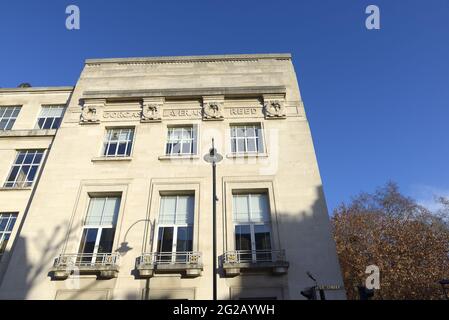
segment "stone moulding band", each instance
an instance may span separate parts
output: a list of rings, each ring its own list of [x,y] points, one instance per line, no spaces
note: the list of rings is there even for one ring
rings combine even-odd
[[[90,99],[97,98],[107,99],[120,98],[163,97],[179,97],[177,98],[186,97],[191,98],[195,97],[200,98],[204,96],[211,95],[240,96],[260,96],[264,94],[286,94],[286,86],[260,86],[258,87],[238,87],[232,88],[226,87],[204,88],[191,88],[169,89],[159,89],[137,90],[120,90],[98,91],[85,91],[83,94],[84,98]]]
[[[182,63],[205,62],[214,62],[237,61],[255,61],[267,59],[282,60],[291,60],[291,54],[287,53],[275,53],[273,54],[247,54],[225,55],[190,56],[179,56],[157,57],[147,57],[125,58],[99,59],[87,59],[84,64],[88,65],[115,64],[120,64],[157,63]]]

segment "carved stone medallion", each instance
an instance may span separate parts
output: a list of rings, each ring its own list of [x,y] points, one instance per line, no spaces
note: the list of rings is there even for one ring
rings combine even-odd
[[[265,117],[268,119],[285,118],[286,116],[285,110],[284,101],[280,100],[268,100],[264,102]]]
[[[223,102],[204,102],[203,105],[203,120],[222,120],[224,119],[223,112],[224,106]]]

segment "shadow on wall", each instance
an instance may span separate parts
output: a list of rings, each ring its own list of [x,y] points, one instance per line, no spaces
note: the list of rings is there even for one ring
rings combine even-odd
[[[342,276],[332,232],[323,191],[321,186],[315,189],[315,200],[310,209],[298,212],[285,211],[278,213],[278,224],[280,248],[273,249],[284,249],[286,253],[286,259],[289,263],[288,273],[286,275],[272,276],[249,274],[230,279],[231,287],[230,299],[259,299],[263,298],[292,299],[305,299],[300,292],[316,284],[306,273],[310,272],[317,281],[317,286],[340,286],[339,290],[325,290],[326,299],[346,299]],[[219,270],[220,277],[224,277],[223,269]],[[272,229],[276,228],[276,222],[272,222]]]
[[[0,299],[28,299],[33,290],[39,290],[38,287],[44,283],[50,281],[49,272],[53,265],[55,260],[62,252],[64,246],[68,240],[68,229],[69,223],[65,222],[52,230],[40,229],[32,239],[27,239],[20,235],[15,238],[11,251],[6,253],[9,259],[6,262],[6,269],[0,285]],[[41,255],[36,258],[37,263],[31,263],[28,256],[37,254]],[[54,293],[50,292],[52,296],[46,297],[49,299],[54,299]]]
[[[318,285],[338,285],[343,286],[343,282],[337,256],[330,223],[324,199],[322,188],[318,187],[315,191],[316,199],[310,210],[306,210],[296,213],[287,211],[278,213],[278,221],[272,221],[272,228],[278,228],[280,247],[275,249],[284,249],[289,266],[288,274],[280,276],[274,276],[247,274],[232,278],[228,278],[227,285],[231,286],[229,299],[249,298],[260,299],[265,298],[292,299],[305,299],[299,292],[316,284],[307,275],[308,271],[317,279]],[[54,259],[61,253],[67,240],[67,223],[57,227],[52,231],[40,230],[33,239],[27,240],[20,236],[16,238],[13,248],[14,253],[9,262],[8,269],[0,288],[0,298],[7,299],[26,299],[33,296],[43,283],[50,281],[49,272],[54,263]],[[74,300],[82,297],[86,292],[98,289],[102,281],[94,281],[83,284],[80,289],[70,293],[65,298]],[[126,299],[148,299],[151,295],[151,282],[147,281],[148,288],[138,293],[138,280],[136,280],[136,289],[122,295]],[[345,299],[344,290],[333,291],[329,290],[325,292],[327,299]],[[38,263],[31,263],[27,258],[31,250],[42,254]],[[41,288],[50,290],[48,297],[42,294],[38,296],[53,300],[55,293],[55,286],[42,286]],[[219,277],[225,277],[219,262]],[[168,296],[158,296],[158,299],[168,299]],[[121,272],[132,272],[132,270],[122,270]]]

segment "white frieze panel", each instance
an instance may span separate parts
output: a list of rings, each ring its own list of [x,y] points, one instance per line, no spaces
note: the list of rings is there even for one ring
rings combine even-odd
[[[164,110],[163,111],[163,119],[166,120],[189,119],[201,119],[202,115],[202,111],[201,108],[195,108],[191,107],[193,108],[168,108]]]
[[[141,115],[141,114],[140,110],[124,110],[120,111],[104,111],[103,114],[102,121],[106,122],[115,121],[140,121]]]

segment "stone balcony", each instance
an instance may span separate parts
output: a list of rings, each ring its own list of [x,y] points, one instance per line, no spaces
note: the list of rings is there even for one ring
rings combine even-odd
[[[109,279],[117,277],[119,270],[118,262],[119,258],[119,253],[98,253],[96,254],[62,254],[57,258],[55,260],[54,265],[51,271],[53,279],[58,280],[66,280],[71,273],[82,275],[85,274],[94,274],[101,279]]]
[[[284,250],[256,250],[252,251],[248,250],[239,250],[235,251],[229,251],[224,253],[222,266],[226,276],[236,276],[246,271],[263,272],[269,272],[275,275],[282,275],[288,272],[289,263],[286,259]]]
[[[160,253],[146,253],[141,255],[137,260],[136,269],[140,278],[148,278],[153,277],[155,273],[179,273],[183,276],[192,278],[200,276],[203,269],[200,252],[175,252],[177,253],[170,252]]]

